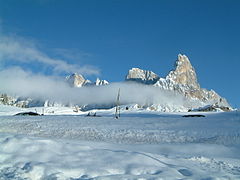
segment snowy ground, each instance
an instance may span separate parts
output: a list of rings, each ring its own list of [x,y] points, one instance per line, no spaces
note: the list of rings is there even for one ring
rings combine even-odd
[[[63,108],[47,109],[49,115],[33,117],[10,116],[21,110],[4,106],[0,106],[0,180],[11,179],[47,179],[51,180],[60,179],[78,180],[95,179],[197,179],[202,180],[225,179],[240,179],[240,112],[220,113],[205,113],[206,117],[196,118],[183,118],[181,114],[176,114],[156,113],[145,111],[125,111],[120,119],[116,120],[112,115],[113,111],[96,111],[102,117],[85,117],[85,113],[72,113],[71,109]],[[40,112],[41,108],[36,110]]]

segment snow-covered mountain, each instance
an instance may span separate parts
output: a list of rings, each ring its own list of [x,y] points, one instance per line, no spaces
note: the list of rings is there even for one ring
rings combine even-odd
[[[75,73],[74,74],[67,76],[66,79],[70,86],[75,87],[81,87],[88,83],[88,79],[87,81],[82,75]]]
[[[94,84],[94,85],[99,86],[104,85],[108,85],[110,83],[106,80],[101,80],[98,78],[97,78]]]
[[[198,82],[196,73],[194,68],[191,64],[187,56],[179,54],[177,60],[176,60],[174,69],[170,71],[168,75],[164,78],[160,78],[158,75],[151,71],[143,70],[136,68],[132,68],[128,73],[126,77],[126,81],[134,81],[146,84],[151,84],[162,89],[166,90],[173,91],[183,94],[186,98],[200,101],[209,104],[216,104],[221,107],[230,107],[230,106],[226,99],[217,94],[214,90],[209,90],[201,88]]]
[[[128,75],[127,73],[126,80],[129,81],[135,81],[140,82],[146,84],[153,84],[157,82],[158,81],[160,77],[158,75],[151,71],[139,69],[140,68],[132,68],[131,70],[130,68]]]
[[[108,81],[104,80],[100,80],[98,77],[95,82],[91,82],[90,80],[86,79],[80,74],[74,73],[74,74],[67,76],[66,79],[70,86],[73,87],[81,87],[91,85],[97,85],[95,86],[105,85],[109,84]]]
[[[231,108],[226,99],[217,94],[214,90],[209,90],[202,88],[198,82],[196,72],[187,56],[179,54],[174,67],[164,79],[151,71],[134,68],[130,69],[125,78],[127,82],[131,81],[147,85],[145,86],[134,86],[134,87],[127,83],[122,83],[123,87],[123,92],[130,92],[130,94],[126,94],[121,97],[122,99],[121,105],[137,104],[142,108],[144,108],[159,111],[166,111],[170,112],[187,111],[192,109],[196,109],[210,105],[212,109],[230,110]],[[79,100],[80,104],[67,99],[64,103],[60,101],[50,100],[47,98],[43,98],[39,99],[26,97],[17,97],[19,96],[12,97],[6,94],[0,94],[0,104],[11,105],[20,107],[49,106],[72,106],[79,107],[82,109],[91,109],[96,108],[100,109],[108,107],[110,108],[115,106],[115,96],[110,100],[109,100],[111,90],[115,92],[115,90],[112,85],[104,87],[104,91],[108,91],[107,97],[102,94],[98,96],[102,98],[101,103],[94,100],[93,96],[96,91],[91,91],[92,94],[90,95],[93,99],[90,103],[83,103]],[[65,82],[69,85],[66,93],[76,92],[75,90],[79,88],[91,86],[98,86],[109,85],[108,81],[97,78],[95,82],[92,82],[80,74],[75,73],[66,77]],[[138,101],[141,99],[141,103],[136,102],[136,98],[131,98],[133,95],[138,94],[138,89],[146,87],[150,89],[146,90],[144,96],[142,91],[139,91]],[[127,104],[123,102],[124,97],[127,97],[132,100],[125,100]],[[105,97],[109,99],[106,102]],[[97,91],[102,90],[102,88],[98,89]],[[167,97],[162,98],[163,96]]]

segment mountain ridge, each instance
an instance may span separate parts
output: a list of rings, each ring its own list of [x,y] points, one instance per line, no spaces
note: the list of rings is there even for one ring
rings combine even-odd
[[[126,77],[127,82],[128,81],[134,81],[140,83],[148,84],[152,84],[153,86],[158,87],[165,90],[175,91],[182,94],[187,98],[191,99],[195,99],[199,100],[203,102],[208,102],[211,104],[217,104],[220,106],[231,107],[225,98],[224,98],[219,95],[213,90],[208,90],[200,87],[200,84],[198,83],[197,76],[196,72],[189,59],[186,55],[179,54],[177,59],[175,62],[174,69],[170,70],[166,77],[164,78],[163,78],[159,76],[155,73],[151,71],[142,70],[138,68],[132,68],[128,73]],[[154,79],[157,81],[154,83],[150,83],[153,81],[150,81],[146,82],[145,74],[153,75],[146,80],[150,80]]]
[[[125,77],[125,82],[133,82],[142,84],[154,87],[177,94],[181,94],[184,98],[189,100],[189,102],[198,102],[197,104],[204,106],[206,105],[210,105],[218,108],[219,107],[225,110],[231,109],[231,107],[225,98],[222,97],[213,90],[208,90],[201,87],[197,79],[197,74],[189,59],[186,55],[179,54],[173,68],[165,77],[161,77],[155,73],[151,71],[147,70],[143,70],[139,68],[134,68],[130,69]],[[12,97],[5,94],[0,95],[0,103],[4,104],[17,106],[22,107],[29,107],[38,106],[42,104],[42,106],[61,106],[61,102],[53,102],[46,99],[44,101],[35,99],[18,97]],[[80,88],[90,86],[103,86],[110,85],[108,81],[97,78],[95,82],[92,82],[84,77],[82,74],[73,73],[65,78],[65,82],[72,88]],[[165,109],[170,109],[167,104],[159,105],[161,104],[150,104],[147,101],[145,106],[144,104],[143,107],[154,109],[159,109],[165,111]],[[93,104],[87,104],[82,107],[93,107],[97,108],[108,107],[108,105],[104,104],[97,105]],[[64,106],[76,106],[70,103]],[[189,108],[197,108],[190,105],[189,104]],[[187,105],[181,109],[187,109]],[[141,90],[138,92],[141,97]],[[154,94],[152,96],[150,99],[154,98]],[[112,102],[111,107],[115,104]]]

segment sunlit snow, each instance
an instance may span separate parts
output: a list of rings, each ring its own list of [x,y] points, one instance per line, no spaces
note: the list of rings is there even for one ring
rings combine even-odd
[[[95,110],[90,113],[96,113],[100,117],[86,116],[88,112],[82,112],[74,113],[71,108],[59,108],[45,109],[45,116],[11,116],[14,114],[25,110],[1,105],[0,115],[0,179],[64,179],[68,180],[79,179],[83,180],[90,179],[197,179],[201,180],[220,179],[240,179],[240,113],[236,111],[225,113],[200,113],[207,117],[189,117],[187,118],[181,117],[187,113],[163,113],[144,110],[122,110],[120,119],[114,119],[114,109],[110,110]],[[37,108],[36,111],[41,112],[42,108]],[[30,111],[35,111],[35,109],[26,109]]]

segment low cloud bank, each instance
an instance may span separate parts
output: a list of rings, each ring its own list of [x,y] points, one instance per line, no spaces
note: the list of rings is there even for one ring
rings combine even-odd
[[[88,86],[80,88],[71,88],[64,78],[52,76],[48,76],[40,74],[34,74],[30,72],[25,71],[18,67],[14,67],[16,68],[11,68],[0,71],[0,92],[5,93],[16,96],[29,97],[34,99],[43,100],[47,100],[64,103],[71,103],[80,105],[91,104],[108,104],[115,103],[119,87],[120,89],[120,102],[123,104],[137,103],[140,104],[163,104],[183,105],[184,101],[184,97],[178,94],[160,89],[156,87],[128,82],[114,83],[104,86]]]

